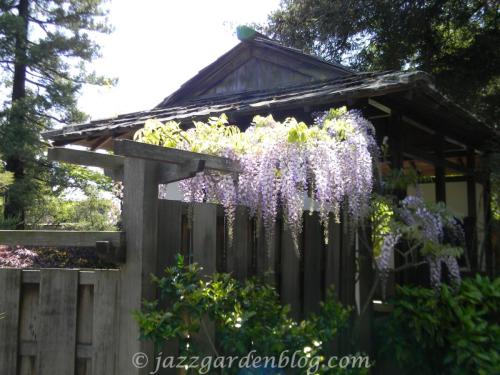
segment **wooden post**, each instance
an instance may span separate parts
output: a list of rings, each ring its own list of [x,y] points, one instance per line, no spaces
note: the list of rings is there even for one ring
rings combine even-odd
[[[392,110],[390,127],[389,130],[389,140],[392,168],[395,170],[402,170],[404,166],[404,152],[408,145],[403,145],[404,140],[403,136],[404,132],[404,123],[402,120],[402,116],[400,112]],[[395,287],[397,283],[401,283],[404,279],[404,274],[399,273],[397,275],[391,272],[387,281],[386,288],[386,294],[388,298],[392,297],[395,292]],[[397,267],[405,262],[397,252],[393,256],[394,267]],[[399,200],[404,199],[407,193],[405,190],[399,190],[395,192],[395,194]]]
[[[492,222],[491,199],[491,187],[490,174],[489,155],[485,155],[485,171],[483,191],[484,211],[485,218],[484,219],[484,244],[485,260],[486,270],[487,274],[491,277],[495,277],[495,268],[493,252],[492,239]]]
[[[477,269],[477,256],[478,258],[477,249],[477,214],[476,191],[476,182],[475,178],[476,166],[474,149],[468,147],[467,154],[467,174],[466,178],[467,190],[467,199],[469,230],[466,232],[467,236],[467,250],[469,253],[470,266],[473,271]]]
[[[446,203],[446,181],[445,177],[446,173],[445,169],[444,144],[444,138],[442,134],[436,134],[437,139],[436,140],[435,153],[436,151],[437,161],[434,166],[435,168],[435,198],[436,202],[442,202]]]
[[[132,316],[133,312],[139,310],[144,299],[152,300],[156,297],[155,288],[151,281],[150,275],[155,273],[157,264],[157,217],[158,197],[157,166],[156,162],[133,158],[126,158],[124,165],[124,188],[123,221],[126,234],[127,254],[127,260],[121,271],[121,286],[119,336],[118,374],[146,374],[153,370],[153,350],[152,343],[139,342],[139,326]],[[132,361],[134,354],[143,351],[149,358],[149,365],[141,370],[133,366]]]

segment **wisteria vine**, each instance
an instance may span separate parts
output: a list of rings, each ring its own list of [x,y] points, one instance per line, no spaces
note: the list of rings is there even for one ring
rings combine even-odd
[[[384,291],[387,278],[391,268],[390,260],[392,259],[396,246],[401,239],[405,239],[409,244],[417,249],[429,265],[431,285],[436,288],[441,284],[442,263],[447,267],[451,283],[457,286],[462,282],[457,258],[463,251],[465,236],[461,222],[448,211],[444,205],[440,203],[432,205],[425,203],[420,196],[408,196],[400,202],[398,207],[389,209],[385,200],[385,205],[379,201],[376,205],[377,210],[383,213],[383,220],[379,220],[378,237],[379,249],[375,259]],[[381,211],[381,207],[386,209]]]
[[[229,125],[226,116],[210,118],[207,123],[195,121],[193,129],[183,130],[177,122],[162,123],[154,120],[148,121],[143,129],[136,133],[135,139],[143,142],[190,151],[210,154],[237,160],[243,169],[237,177],[212,171],[203,172],[191,179],[182,181],[180,185],[186,201],[219,203],[224,206],[227,219],[230,224],[234,219],[235,206],[240,205],[248,206],[251,215],[262,219],[267,234],[272,237],[278,215],[282,211],[284,221],[289,228],[296,246],[302,229],[302,215],[304,208],[304,198],[309,195],[324,227],[327,228],[331,212],[338,222],[340,209],[345,207],[351,218],[356,219],[367,213],[373,184],[373,158],[377,148],[372,124],[362,116],[360,112],[343,107],[316,114],[316,121],[310,126],[293,118],[278,123],[272,116],[262,117],[257,115],[250,126],[242,133],[238,127]]]

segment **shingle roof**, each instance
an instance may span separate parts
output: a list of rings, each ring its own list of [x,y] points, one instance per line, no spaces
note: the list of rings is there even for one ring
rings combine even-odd
[[[176,120],[180,121],[195,118],[206,117],[222,113],[230,114],[236,112],[243,114],[263,113],[272,110],[291,108],[296,105],[313,105],[326,104],[345,99],[382,95],[388,93],[407,90],[420,86],[432,87],[430,76],[422,72],[383,72],[381,73],[369,73],[355,74],[330,80],[274,90],[244,92],[237,94],[209,98],[188,100],[180,106],[170,106],[120,115],[112,118],[97,120],[82,124],[65,126],[61,129],[48,131],[43,134],[45,138],[59,143],[87,137],[95,137],[107,134],[114,136],[142,127],[147,119],[157,119],[161,121]]]

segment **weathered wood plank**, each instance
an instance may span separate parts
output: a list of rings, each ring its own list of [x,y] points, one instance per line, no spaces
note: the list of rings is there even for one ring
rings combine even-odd
[[[277,254],[280,238],[280,226],[277,221],[274,226],[275,230],[273,235],[267,232],[262,221],[257,220],[256,230],[257,232],[255,247],[256,247],[256,274],[261,277],[264,276],[267,281],[273,284],[276,284],[276,268]]]
[[[217,206],[212,204],[200,203],[193,203],[193,240],[192,257],[193,261],[199,264],[203,269],[203,274],[210,275],[216,272],[216,232]]]
[[[301,310],[302,306],[301,299],[301,257],[299,252],[302,244],[298,244],[299,248],[296,249],[291,234],[286,225],[282,225],[280,261],[281,265],[280,276],[280,297],[282,303],[290,305],[291,311],[290,310],[291,316],[298,320],[301,316]]]
[[[99,167],[99,168],[116,170],[122,168],[124,164],[124,158],[118,155],[106,154],[88,151],[71,149],[60,147],[57,147],[48,149],[48,159],[51,161],[55,161],[87,166]]]
[[[354,307],[355,303],[355,262],[356,258],[354,237],[355,233],[354,228],[352,228],[352,224],[349,220],[348,214],[344,213],[342,220],[342,240],[341,263],[341,276],[339,294],[339,301],[346,306]]]
[[[212,204],[200,203],[193,203],[193,236],[192,259],[202,267],[202,274],[209,275],[215,273],[217,264],[216,259],[217,252],[216,243],[217,219],[217,206]],[[215,327],[207,318],[203,318],[201,324],[201,328],[199,333],[193,337],[194,345],[207,355],[216,355],[214,348],[215,336]]]
[[[340,288],[341,260],[340,258],[342,242],[342,237],[341,224],[334,221],[333,217],[329,220],[328,241],[325,257],[325,289],[332,287],[334,288],[334,292],[338,299],[338,293]]]
[[[319,304],[322,298],[322,269],[321,265],[324,251],[322,237],[323,239],[323,231],[317,213],[312,214],[305,214],[304,223],[304,242],[303,246],[304,256],[304,315],[311,313],[317,313],[319,310]]]
[[[194,177],[197,173],[202,172],[205,168],[205,161],[198,159],[193,159],[181,164],[173,164],[161,165],[159,172],[158,183],[162,184],[166,184],[179,181],[190,178]]]
[[[25,342],[21,342],[19,348],[19,354],[24,357],[33,357],[37,356],[38,352],[38,346],[36,342],[31,342],[27,341]],[[93,353],[93,346],[84,344],[76,344],[76,357],[84,359],[92,359]]]
[[[139,341],[139,328],[131,313],[132,311],[140,309],[143,300],[153,300],[156,296],[156,289],[151,280],[151,274],[156,273],[157,261],[157,212],[158,204],[157,163],[135,158],[126,158],[124,168],[124,177],[123,222],[126,234],[127,254],[127,261],[121,268],[120,276],[121,288],[124,292],[120,294],[119,342],[118,367],[117,372],[121,374],[145,374],[154,370],[152,362],[148,367],[139,370],[134,367],[131,361],[132,356],[138,352],[143,352],[150,356],[154,355],[152,343]]]
[[[19,353],[20,357],[19,366],[19,375],[36,375],[36,359],[37,351],[36,347],[38,319],[39,313],[39,277],[37,282],[38,283],[25,283],[24,277],[27,272],[36,273],[38,276],[40,271],[34,271],[22,270],[22,276],[23,283],[22,288],[19,327]],[[27,354],[26,347],[27,345],[32,347],[31,351]]]
[[[95,270],[96,282],[94,288],[94,301],[93,322],[92,343],[93,347],[92,368],[92,374],[115,374],[117,349],[118,347],[117,343],[118,313],[120,271],[116,270]]]
[[[165,268],[175,265],[176,254],[181,253],[182,239],[182,221],[183,203],[178,201],[166,200],[159,200],[158,203],[158,250],[157,275],[162,275]]]
[[[328,231],[328,243],[326,247],[325,262],[325,275],[324,280],[325,291],[333,287],[334,295],[338,302],[339,298],[339,291],[341,288],[341,263],[342,241],[342,224],[335,222],[333,215],[330,216]],[[336,335],[331,342],[326,343],[327,351],[328,355],[335,355],[339,353],[340,343],[339,335]]]
[[[24,269],[22,272],[22,284],[39,284],[40,280],[40,270],[28,270]],[[79,270],[79,285],[94,285],[95,281],[95,271],[85,271]]]
[[[78,298],[77,321],[77,334],[76,338],[77,344],[91,345],[92,341],[94,302],[94,290],[93,286],[89,285],[81,285],[78,289]]]
[[[373,245],[371,239],[371,229],[370,225],[367,221],[358,229],[359,243],[358,255],[359,279],[359,302],[360,310],[357,317],[357,348],[363,352],[372,355],[373,351],[372,342],[372,323],[373,316],[372,303],[373,297],[371,294],[374,284],[374,276],[372,256]]]
[[[35,284],[24,284],[22,287],[19,328],[19,339],[21,343],[30,342],[35,343],[38,337],[37,332],[39,312],[39,285]],[[36,356],[36,351],[32,354]]]
[[[118,248],[122,247],[122,232],[116,231],[60,231],[38,230],[0,230],[0,244],[5,245],[45,246],[61,246],[84,247],[94,247],[98,241],[108,241]]]
[[[233,228],[233,241],[227,248],[227,271],[231,273],[238,281],[244,281],[249,275],[249,271],[251,259],[250,248],[251,250],[251,224],[247,207],[239,206],[236,209],[236,213]]]
[[[18,349],[18,340],[19,318],[21,290],[21,271],[17,269],[0,269],[0,285],[2,290],[0,294],[0,374],[17,374]]]
[[[156,272],[158,276],[162,276],[166,267],[174,266],[176,255],[182,252],[182,216],[184,203],[179,201],[165,200],[158,200],[158,241],[157,245],[158,259]],[[171,340],[161,349],[165,356],[178,356],[178,341]],[[173,375],[177,373],[177,369],[164,368],[160,372],[161,375]],[[168,309],[169,301],[162,300],[159,308]]]
[[[222,171],[223,172],[240,172],[240,164],[230,159],[223,158],[210,155],[191,152],[170,148],[158,146],[127,140],[115,140],[114,145],[114,150],[115,154],[119,155],[156,161],[177,164],[184,164],[190,162],[194,159],[199,160],[204,160],[206,169]]]
[[[56,269],[41,270],[39,302],[38,339],[37,375],[64,375],[73,374],[75,370],[76,346],[78,276],[78,270]]]

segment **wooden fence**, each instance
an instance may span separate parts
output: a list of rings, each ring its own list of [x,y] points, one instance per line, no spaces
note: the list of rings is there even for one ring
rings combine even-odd
[[[4,318],[0,320],[0,374],[11,375],[71,375],[116,374],[117,317],[119,298],[119,270],[103,270],[87,271],[64,269],[23,270],[15,269],[0,269],[0,276],[0,311],[6,312]]]
[[[264,275],[270,271],[268,280],[276,285],[283,303],[290,305],[293,317],[300,318],[317,310],[327,288],[333,285],[341,302],[345,305],[359,308],[365,304],[372,286],[371,262],[358,238],[348,235],[355,232],[346,219],[342,224],[330,224],[328,241],[324,240],[323,230],[316,214],[305,214],[303,234],[300,243],[301,254],[295,251],[289,231],[280,222],[276,223],[276,235],[271,244],[267,244],[262,226],[250,219],[245,208],[237,207],[232,244],[227,241],[227,230],[221,208],[211,204],[194,204],[189,208],[186,203],[158,199],[158,186],[190,177],[204,169],[237,174],[239,166],[230,160],[122,140],[115,142],[115,156],[67,149],[51,149],[48,156],[55,160],[104,168],[107,174],[124,183],[122,222],[124,232],[109,232],[45,234],[38,232],[21,233],[0,231],[0,243],[20,244],[71,245],[76,241],[82,246],[95,245],[101,255],[120,262],[120,271],[43,270],[39,271],[0,270],[0,309],[8,314],[0,323],[0,374],[72,375],[77,374],[146,374],[154,370],[152,360],[147,368],[134,369],[131,359],[136,352],[143,352],[153,359],[153,344],[139,341],[139,328],[132,315],[133,311],[140,309],[142,301],[156,299],[157,291],[150,279],[150,274],[161,274],[164,268],[173,264],[176,254],[180,252],[203,267],[205,273],[230,272],[241,281],[252,275]],[[357,348],[369,353],[371,312],[369,307],[364,314],[356,319],[362,329],[356,334]],[[334,345],[338,351],[349,352],[347,345],[351,337],[344,337]]]

